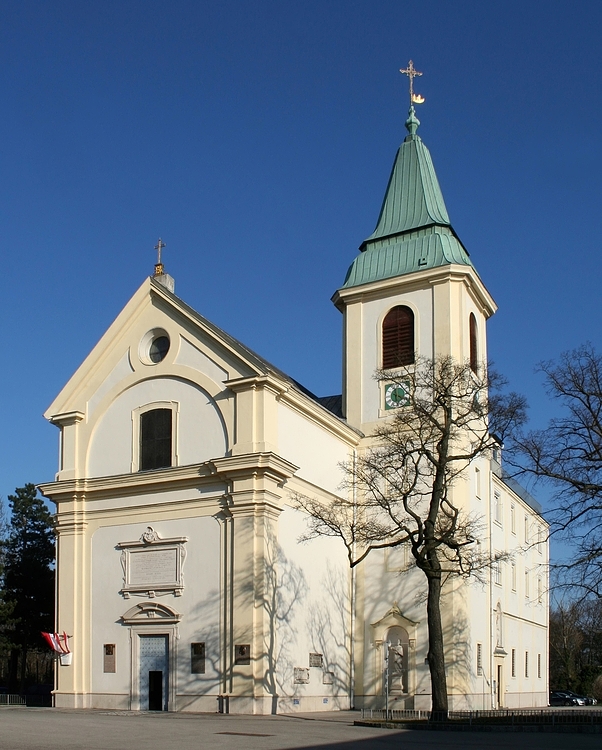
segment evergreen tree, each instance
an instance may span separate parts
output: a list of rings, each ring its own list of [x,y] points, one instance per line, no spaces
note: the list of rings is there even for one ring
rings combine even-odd
[[[54,630],[54,570],[53,566],[55,554],[51,514],[32,483],[15,490],[15,494],[8,497],[11,516],[6,536],[2,542],[3,572],[3,583],[2,600],[7,616],[4,625],[4,637],[10,640],[12,646],[10,665],[9,688],[14,690],[17,680],[17,668],[20,655],[20,690],[24,693],[27,652],[37,648],[42,644],[40,632]]]

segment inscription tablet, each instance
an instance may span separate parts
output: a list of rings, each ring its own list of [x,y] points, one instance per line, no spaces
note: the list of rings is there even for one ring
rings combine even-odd
[[[173,583],[178,580],[177,567],[177,561],[178,549],[148,549],[130,552],[129,569],[129,584],[134,586],[151,585],[165,583]]]
[[[170,593],[176,596],[181,596],[184,586],[183,567],[186,556],[185,544],[189,539],[185,537],[162,538],[156,530],[148,526],[139,539],[117,544],[117,549],[121,549],[121,563],[123,571],[123,584],[120,592],[127,600],[132,595],[152,598]]]

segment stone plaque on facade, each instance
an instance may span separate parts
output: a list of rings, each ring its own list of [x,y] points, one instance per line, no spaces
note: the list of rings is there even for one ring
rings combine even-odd
[[[143,595],[152,598],[157,595],[171,593],[177,596],[181,595],[184,586],[182,570],[186,554],[184,544],[188,541],[186,537],[170,538],[163,538],[151,527],[147,527],[139,540],[120,543],[117,547],[122,550],[121,557],[123,572],[123,583],[121,591],[125,599],[135,595]]]
[[[250,644],[235,644],[235,665],[246,665],[250,664]]]
[[[303,668],[296,667],[294,670],[294,684],[309,684],[309,668]]]
[[[152,549],[132,550],[130,554],[129,584],[134,585],[147,585],[151,586],[164,583],[173,583],[177,581],[177,558],[178,552],[177,548],[163,549]]]

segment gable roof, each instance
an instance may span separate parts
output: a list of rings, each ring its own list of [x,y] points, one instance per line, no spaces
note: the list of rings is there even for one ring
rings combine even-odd
[[[342,396],[326,397],[319,397],[296,380],[274,365],[241,342],[210,321],[184,302],[173,293],[161,286],[162,292],[181,308],[185,309],[190,316],[209,330],[218,338],[225,342],[246,361],[251,364],[258,370],[258,374],[273,375],[284,381],[294,389],[308,397],[343,421],[341,408]],[[151,283],[156,286],[160,285],[151,278]]]
[[[242,365],[239,369],[247,376],[272,375],[295,391],[312,400],[319,408],[327,411],[349,427],[341,414],[325,405],[316,395],[251,349],[200,314],[153,277],[148,277],[128,302],[108,329],[45,412],[44,416],[49,419],[59,414],[71,411],[80,391],[91,375],[101,363],[112,346],[139,311],[153,299],[160,299],[179,314],[207,333],[214,340],[220,343],[224,350],[234,356]]]

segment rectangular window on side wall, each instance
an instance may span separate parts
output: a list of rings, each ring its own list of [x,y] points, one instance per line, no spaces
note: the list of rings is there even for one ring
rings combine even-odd
[[[529,652],[525,650],[525,677],[528,678],[529,676]]]
[[[481,472],[479,468],[475,466],[475,494],[477,499],[481,500]]]
[[[206,669],[205,664],[205,642],[196,642],[191,644],[191,674],[205,674]]]
[[[516,677],[516,649],[512,647],[511,654],[511,675],[512,677]]]
[[[517,576],[516,563],[512,562],[511,565],[511,579],[512,591],[516,591],[517,585]]]
[[[496,523],[502,525],[502,501],[501,496],[499,492],[495,491],[494,494],[494,516]]]
[[[524,533],[525,543],[529,543],[530,541],[530,526],[529,517],[525,515],[524,522]]]
[[[541,679],[542,675],[542,665],[541,654],[538,654],[537,659],[537,668],[538,678]]]
[[[525,597],[529,599],[529,572],[530,571],[526,570],[524,576],[524,589]]]
[[[103,644],[103,673],[116,673],[116,665],[115,644]]]
[[[514,503],[512,503],[510,507],[511,529],[512,534],[516,534],[516,508]]]
[[[493,563],[493,573],[494,583],[501,586],[502,584],[502,577],[501,562],[498,560]]]
[[[483,674],[482,655],[482,644],[477,642],[476,647],[476,669],[477,675],[481,676]]]

